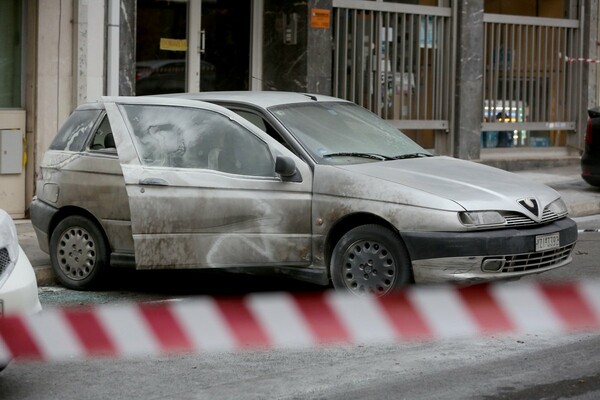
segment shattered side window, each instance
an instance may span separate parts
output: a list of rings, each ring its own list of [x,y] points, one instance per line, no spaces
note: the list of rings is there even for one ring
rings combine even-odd
[[[150,166],[209,169],[236,174],[258,176],[274,176],[274,164],[268,145],[245,128],[219,113],[202,109],[170,106],[122,105],[120,107],[133,135],[135,147],[142,164]]]
[[[101,111],[102,110],[75,110],[63,125],[55,138],[49,147],[50,150],[82,151],[84,148],[90,133]]]

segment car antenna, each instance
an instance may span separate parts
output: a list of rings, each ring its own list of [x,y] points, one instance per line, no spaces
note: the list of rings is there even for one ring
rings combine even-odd
[[[311,99],[311,100],[316,101],[317,101],[317,97],[314,95],[309,94],[305,93],[303,93],[303,94]]]

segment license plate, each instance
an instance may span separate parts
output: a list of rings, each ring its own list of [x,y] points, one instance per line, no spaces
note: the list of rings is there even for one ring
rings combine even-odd
[[[560,236],[558,232],[553,234],[536,236],[535,239],[535,251],[542,251],[555,249],[560,247]]]

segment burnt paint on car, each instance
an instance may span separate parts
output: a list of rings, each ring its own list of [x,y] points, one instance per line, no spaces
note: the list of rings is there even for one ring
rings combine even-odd
[[[220,107],[178,99],[115,98],[104,101],[119,152],[118,156],[92,151],[49,151],[43,163],[43,181],[38,186],[38,198],[59,208],[73,206],[84,208],[99,220],[114,252],[135,254],[135,266],[140,269],[167,268],[226,268],[249,271],[271,270],[322,283],[327,282],[331,252],[337,240],[351,228],[364,224],[384,225],[405,240],[409,239],[446,236],[451,240],[465,232],[478,230],[462,223],[458,216],[461,211],[497,210],[524,213],[517,200],[534,196],[543,208],[560,198],[556,192],[541,185],[530,185],[527,192],[508,173],[445,157],[432,157],[383,161],[338,158],[334,163],[321,163],[288,150],[302,145],[286,147],[247,121]],[[296,163],[298,181],[288,182],[273,171],[261,176],[249,176],[205,168],[181,168],[176,166],[146,165],[138,152],[131,129],[119,109],[120,104],[143,105],[147,103],[167,107],[200,108],[220,114],[250,132],[267,146],[273,160],[280,154]],[[436,271],[436,279],[461,278],[461,274],[482,262],[463,260],[468,267],[449,268],[445,258],[452,257],[452,248],[439,260],[443,267]],[[274,103],[281,94],[252,94],[235,95],[263,98],[265,108]],[[464,278],[497,278],[501,276],[478,271]],[[560,228],[554,224],[545,224],[546,231],[555,232]],[[51,200],[55,185],[60,187],[58,200]],[[39,188],[49,184],[47,196]],[[509,254],[515,249],[505,248],[501,254]],[[280,136],[295,140],[293,135],[285,133]],[[496,227],[496,233],[501,233],[502,227]],[[486,232],[475,233],[485,238]]]
[[[37,192],[38,199],[51,204],[58,209],[64,209],[68,207],[79,208],[93,215],[107,233],[111,249],[118,251],[133,252],[133,242],[131,233],[129,205],[121,168],[117,157],[103,154],[97,155],[86,153],[73,153],[51,150],[46,153],[42,165],[43,185],[38,185]],[[59,187],[58,196],[55,202],[45,191],[48,184],[53,184]],[[90,174],[94,174],[94,179],[90,179]]]

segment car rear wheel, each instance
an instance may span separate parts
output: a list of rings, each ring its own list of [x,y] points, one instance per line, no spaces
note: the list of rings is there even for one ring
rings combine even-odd
[[[108,266],[108,248],[104,236],[95,223],[82,216],[74,215],[63,219],[53,231],[50,242],[50,256],[53,269],[59,281],[68,288],[79,290],[85,290],[97,285]]]
[[[388,294],[411,282],[411,265],[407,250],[398,234],[387,228],[377,225],[364,225],[352,229],[342,236],[333,251],[330,266],[330,270],[333,284],[336,289],[347,290],[358,295],[370,293],[379,296]]]

